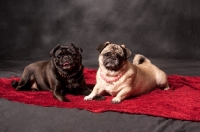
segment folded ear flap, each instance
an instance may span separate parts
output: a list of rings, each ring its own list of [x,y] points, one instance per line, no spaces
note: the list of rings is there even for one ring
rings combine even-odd
[[[131,55],[132,53],[129,49],[124,46],[126,45],[123,45],[119,46],[123,49],[124,57],[124,59],[128,59]]]
[[[108,45],[112,43],[108,41],[103,44],[97,47],[96,50],[100,52]]]
[[[60,48],[60,44],[57,45],[57,46],[53,48],[50,52],[50,57],[52,57],[57,49]]]
[[[76,50],[80,53],[83,51],[82,48],[81,48],[76,45],[72,43],[71,42],[71,46],[73,46],[75,50]]]

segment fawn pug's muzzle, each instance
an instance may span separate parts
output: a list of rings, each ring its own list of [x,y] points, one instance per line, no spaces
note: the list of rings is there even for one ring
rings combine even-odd
[[[104,47],[98,47],[100,48],[96,50],[103,49],[99,51],[101,51],[100,55],[101,60],[100,60],[105,68],[112,71],[116,71],[120,69],[123,66],[123,62],[127,59],[127,49],[123,46],[125,45],[121,45],[109,44],[109,42],[107,43],[105,43]],[[129,52],[128,55],[130,54]]]
[[[122,56],[116,52],[105,52],[107,53],[103,54],[103,61],[102,59],[104,67],[108,69],[109,70],[114,70],[115,71],[121,68],[122,66],[123,60],[124,60],[123,56]]]

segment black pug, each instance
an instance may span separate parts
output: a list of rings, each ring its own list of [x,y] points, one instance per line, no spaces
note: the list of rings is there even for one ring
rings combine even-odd
[[[50,55],[52,58],[50,61],[46,60],[32,63],[25,67],[23,73],[19,82],[15,81],[12,82],[12,86],[16,88],[16,90],[49,90],[53,93],[53,97],[61,101],[70,101],[65,97],[66,93],[68,93],[76,95],[79,94],[88,95],[91,91],[87,86],[84,77],[83,73],[84,67],[82,64],[82,57],[81,55],[82,49],[78,47],[79,46],[72,44],[70,44],[65,46],[59,45],[58,45],[50,51]]]

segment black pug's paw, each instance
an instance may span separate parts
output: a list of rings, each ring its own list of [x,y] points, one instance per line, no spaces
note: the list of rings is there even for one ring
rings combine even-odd
[[[88,96],[92,91],[88,88],[84,88],[81,93],[82,94],[86,96]]]
[[[55,95],[54,93],[54,98],[60,101],[65,102],[70,102],[69,98],[68,100],[64,95]]]
[[[70,100],[65,97],[62,97],[58,99],[57,97],[57,99],[63,102],[70,102]]]
[[[11,83],[11,86],[15,88],[18,86],[18,81],[13,80]]]
[[[64,102],[70,102],[70,100],[64,97],[62,100]]]
[[[100,95],[97,95],[92,99],[97,100],[105,100],[106,98],[105,97]]]

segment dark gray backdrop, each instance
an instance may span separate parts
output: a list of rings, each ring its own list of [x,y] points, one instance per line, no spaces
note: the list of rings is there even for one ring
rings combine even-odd
[[[156,60],[156,64],[168,74],[191,75],[200,76],[200,61],[190,59],[200,59],[200,31],[200,0],[0,0],[0,77],[8,77],[20,75],[25,65],[32,61],[49,58],[49,51],[58,44],[65,44],[74,43],[80,46],[83,50],[83,60],[87,66],[97,67],[97,63],[98,52],[94,50],[97,46],[108,40],[114,43],[124,44],[134,53],[141,53],[148,57]],[[43,132],[68,131],[72,132],[93,131],[135,131],[168,132],[170,131],[199,132],[200,128],[199,122],[183,121],[145,115],[128,114],[115,112],[106,112],[98,114],[92,113],[85,110],[69,109],[59,109],[55,107],[45,107],[28,105],[21,103],[16,103],[0,98],[0,131],[13,132],[13,131],[20,132]]]
[[[1,0],[0,5],[0,54],[0,59],[47,59],[49,51],[57,44],[65,44],[74,43],[80,46],[83,50],[83,59],[86,60],[96,59],[98,54],[95,48],[99,45],[108,40],[114,43],[124,44],[134,53],[140,53],[152,58],[161,58],[180,59],[184,58],[189,59],[200,59],[200,54],[199,50],[200,46],[200,31],[200,0],[155,0],[151,1],[147,0]]]

